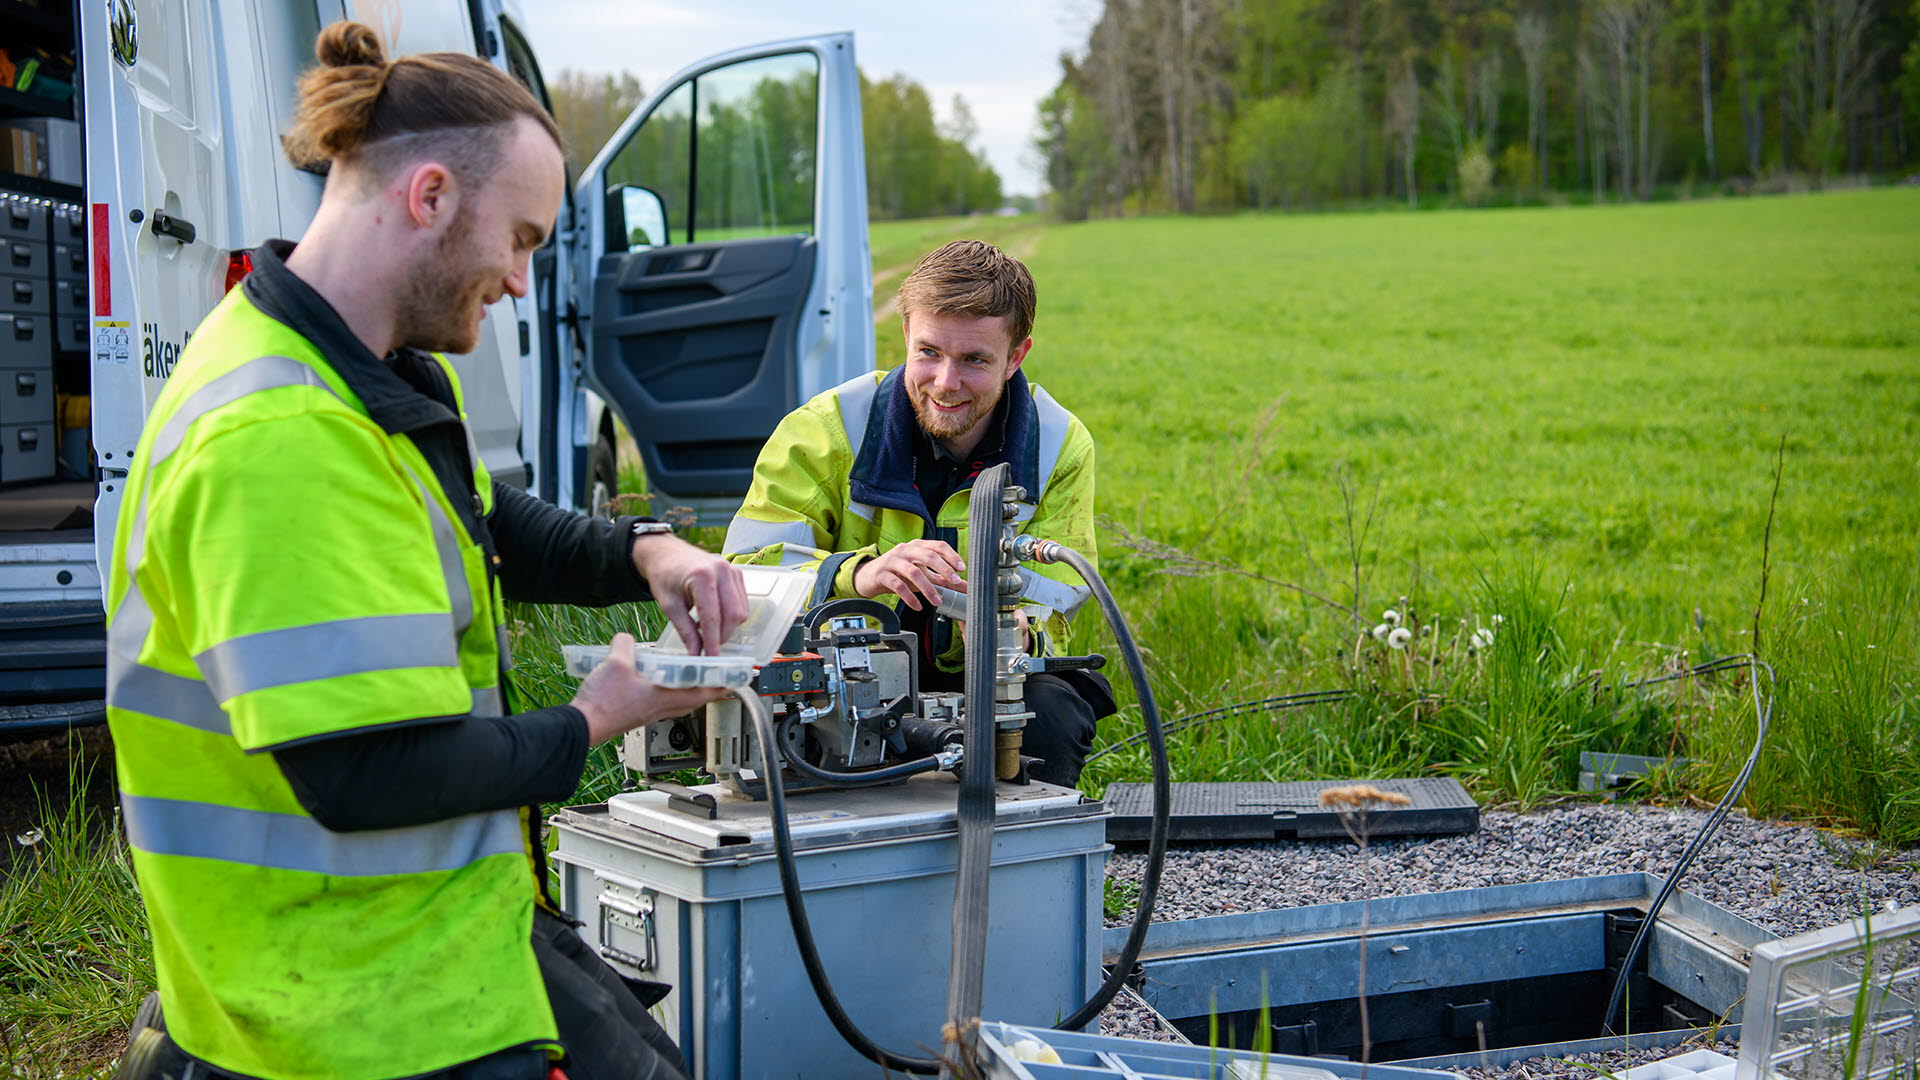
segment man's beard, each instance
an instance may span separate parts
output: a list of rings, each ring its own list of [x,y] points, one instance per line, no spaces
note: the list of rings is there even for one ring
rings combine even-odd
[[[932,407],[927,393],[909,386],[909,398],[920,426],[933,439],[954,439],[963,436],[985,417],[989,416],[996,407],[1004,391],[1005,382],[995,383],[991,398],[985,399],[977,397],[970,402],[970,408],[961,415],[940,413]]]
[[[459,354],[469,353],[478,345],[478,330],[470,314],[485,297],[485,283],[472,278],[475,260],[467,232],[468,215],[464,207],[448,231],[435,241],[434,249],[417,274],[406,283],[397,312],[396,343],[429,351]]]

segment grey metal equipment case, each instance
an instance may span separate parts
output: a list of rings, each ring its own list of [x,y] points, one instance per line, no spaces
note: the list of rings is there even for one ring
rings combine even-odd
[[[573,808],[554,816],[561,905],[618,972],[674,986],[655,1013],[685,1052],[695,1077],[713,1080],[764,1076],[838,1078],[886,1075],[847,1045],[826,1017],[806,976],[782,897],[766,803],[711,785],[690,790],[698,804],[713,803],[679,809],[662,790],[623,794],[604,805]],[[907,1056],[932,1057],[941,1047],[950,957],[956,852],[956,781],[941,773],[882,788],[788,797],[798,873],[818,950],[836,993],[852,1020],[882,1047]],[[1106,809],[1074,791],[1037,783],[999,786],[991,872],[990,935],[983,1014],[995,1020],[1050,1026],[1085,1002],[1099,986]]]

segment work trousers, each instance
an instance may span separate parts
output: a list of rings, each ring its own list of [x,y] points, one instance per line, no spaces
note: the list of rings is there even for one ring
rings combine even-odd
[[[665,1031],[647,1012],[647,1005],[663,996],[660,985],[627,980],[611,969],[569,924],[537,907],[534,914],[533,947],[566,1056],[561,1066],[568,1080],[687,1080],[687,1063]],[[517,1047],[416,1078],[420,1080],[547,1080],[552,1066],[544,1050]],[[168,1039],[157,1055],[150,1077],[165,1080],[252,1080],[196,1060]],[[458,987],[447,987],[450,1002],[457,1001]]]

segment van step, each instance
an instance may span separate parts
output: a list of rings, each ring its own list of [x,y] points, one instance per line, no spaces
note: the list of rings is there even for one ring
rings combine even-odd
[[[1172,783],[1171,788],[1169,838],[1173,841],[1270,841],[1283,833],[1298,839],[1333,838],[1347,836],[1338,814],[1319,805],[1320,791],[1362,781],[1327,780],[1303,782]],[[1368,812],[1366,822],[1368,836],[1463,834],[1478,830],[1480,808],[1457,781],[1450,778],[1405,778],[1363,781],[1383,790],[1403,794],[1412,801],[1408,806],[1377,806]],[[1149,840],[1153,789],[1147,783],[1118,783],[1108,786],[1103,800],[1114,815],[1107,824],[1107,840],[1114,843],[1140,843]]]
[[[32,603],[12,603],[0,605],[0,637],[7,637],[34,631],[66,628],[95,627],[104,638],[105,616],[97,602],[36,602]]]
[[[105,722],[107,705],[101,700],[83,700],[50,704],[0,705],[0,734],[10,735],[42,731],[53,731]]]

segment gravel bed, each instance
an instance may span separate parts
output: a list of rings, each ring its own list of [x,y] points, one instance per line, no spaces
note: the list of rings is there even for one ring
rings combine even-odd
[[[1378,839],[1368,846],[1375,896],[1394,896],[1628,872],[1667,873],[1706,819],[1706,810],[1587,804],[1526,813],[1482,811],[1480,831],[1463,837]],[[1735,812],[1725,819],[1680,886],[1784,937],[1823,927],[1856,916],[1864,902],[1876,909],[1920,903],[1920,853],[1888,851],[1803,825],[1753,820]],[[1360,899],[1363,870],[1357,845],[1345,839],[1170,848],[1153,917],[1165,921]],[[1102,1033],[1172,1040],[1138,998],[1126,993],[1101,1015]],[[1475,1080],[1593,1080],[1592,1067],[1534,1060],[1503,1069],[1467,1070]],[[1142,850],[1115,851],[1107,867],[1108,879],[1138,885],[1146,862]],[[1614,1051],[1596,1063],[1612,1069],[1675,1051]],[[1128,925],[1130,911],[1106,925]]]

